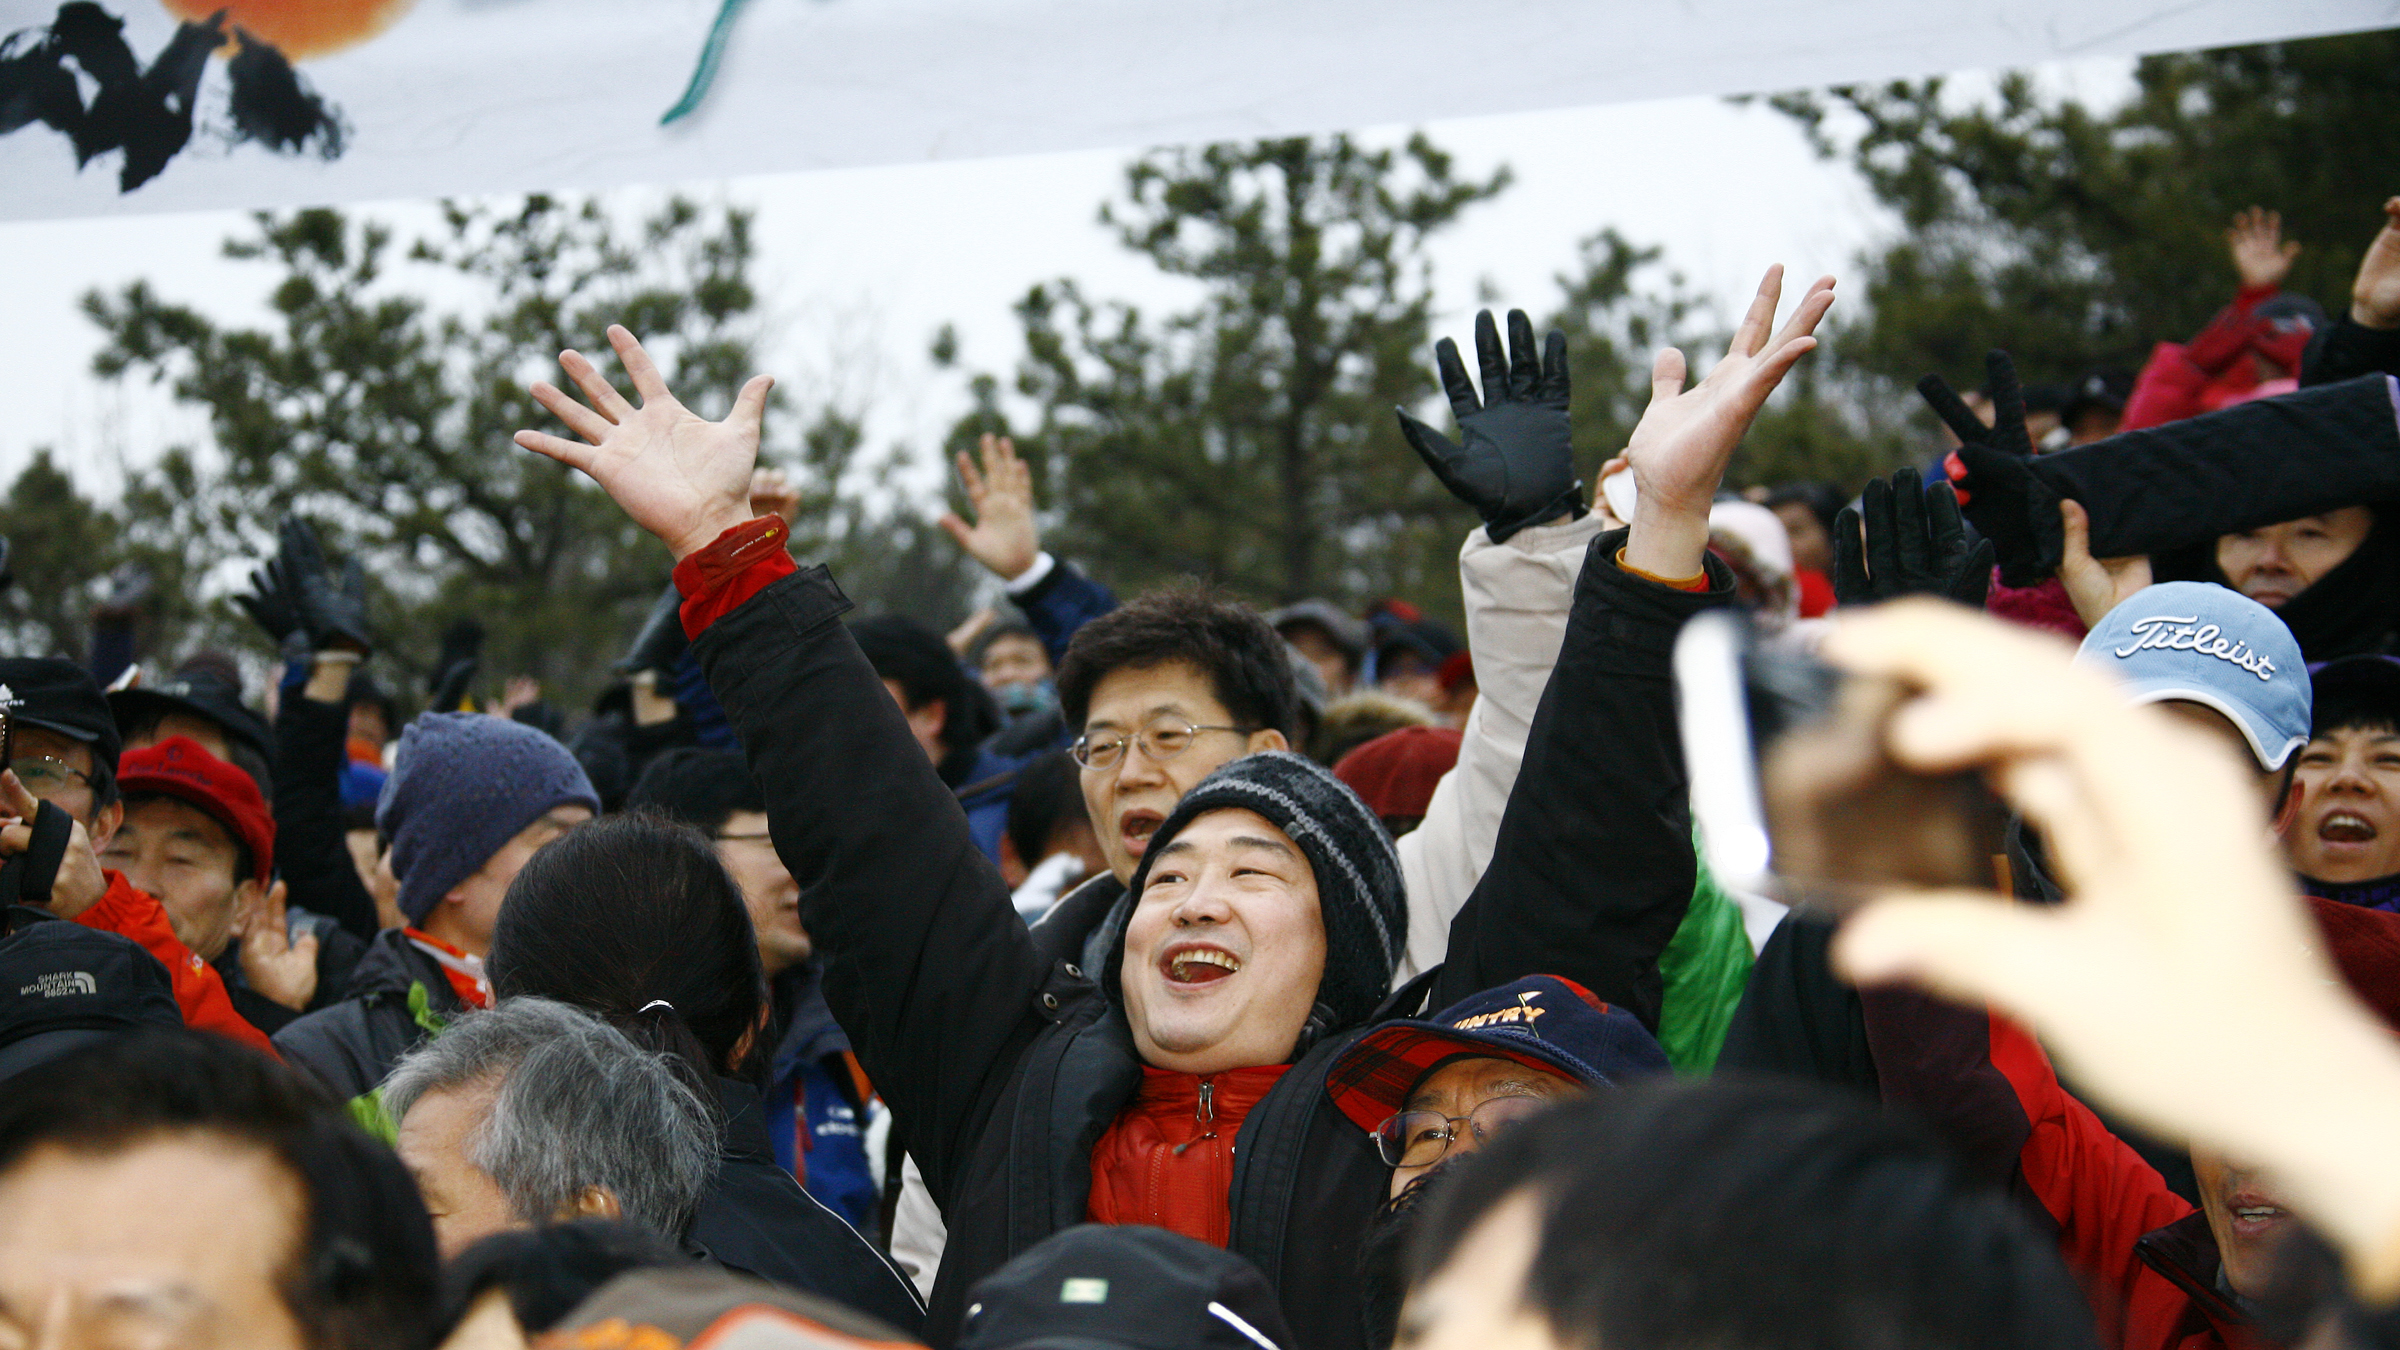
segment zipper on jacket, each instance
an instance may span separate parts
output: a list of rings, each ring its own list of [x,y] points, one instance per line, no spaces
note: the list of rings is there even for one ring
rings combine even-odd
[[[1213,1078],[1202,1077],[1198,1085],[1198,1099],[1195,1115],[1197,1121],[1204,1126],[1212,1125],[1214,1120],[1213,1094],[1214,1090]],[[1214,1128],[1205,1130],[1194,1138],[1174,1147],[1171,1151],[1175,1156],[1180,1156],[1196,1143],[1216,1137]]]

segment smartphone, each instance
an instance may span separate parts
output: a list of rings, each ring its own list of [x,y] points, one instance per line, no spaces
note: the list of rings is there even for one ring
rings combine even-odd
[[[1883,750],[1888,721],[1910,694],[1894,682],[1850,676],[1786,646],[1761,647],[1745,614],[1719,609],[1692,619],[1679,636],[1673,662],[1692,809],[1708,866],[1722,884],[1810,909],[1844,911],[1889,886],[2006,888],[2006,809],[1976,772],[1926,775],[1901,768]]]

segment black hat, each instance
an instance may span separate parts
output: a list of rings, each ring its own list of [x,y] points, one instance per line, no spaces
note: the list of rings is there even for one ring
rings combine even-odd
[[[958,1350],[1292,1350],[1294,1343],[1272,1289],[1258,1269],[1243,1257],[1178,1234],[1154,1227],[1087,1225],[1067,1229],[1039,1243],[973,1286]]]
[[[220,726],[228,737],[251,747],[263,760],[271,757],[270,735],[263,721],[241,702],[239,687],[209,666],[189,666],[160,681],[113,690],[105,696],[123,735],[145,718],[176,711],[204,718]]]
[[[1327,768],[1294,753],[1268,750],[1237,759],[1217,768],[1186,794],[1153,834],[1128,888],[1137,903],[1154,863],[1182,830],[1201,815],[1224,809],[1247,809],[1267,819],[1296,844],[1310,865],[1316,885],[1327,945],[1316,1004],[1299,1048],[1304,1052],[1319,1034],[1365,1023],[1385,996],[1405,945],[1407,916],[1403,876],[1394,843],[1376,814]],[[1113,981],[1123,951],[1120,945],[1108,968]]]
[[[97,683],[83,667],[62,658],[0,658],[0,700],[14,700],[9,713],[19,724],[47,729],[92,746],[93,757],[113,773],[122,746],[117,722]]]
[[[183,1024],[166,968],[139,945],[122,936],[12,906],[9,917],[29,920],[0,941],[0,1081],[97,1040],[147,1025],[181,1028]]]

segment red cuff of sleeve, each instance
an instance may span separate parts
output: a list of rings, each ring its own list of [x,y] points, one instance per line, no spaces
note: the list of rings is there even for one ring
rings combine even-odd
[[[686,557],[674,568],[672,580],[684,598],[679,614],[688,638],[697,639],[709,626],[776,581],[799,570],[785,547],[789,529],[779,517],[763,516],[726,531],[706,547]]]

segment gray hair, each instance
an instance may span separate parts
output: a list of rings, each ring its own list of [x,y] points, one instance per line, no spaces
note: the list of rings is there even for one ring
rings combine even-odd
[[[499,1084],[487,1116],[465,1138],[467,1160],[500,1187],[520,1220],[547,1223],[596,1186],[615,1197],[626,1219],[678,1238],[691,1221],[719,1162],[720,1132],[715,1110],[680,1079],[664,1054],[644,1050],[607,1022],[586,1011],[552,1000],[524,995],[454,1020],[444,1032],[400,1060],[381,1088],[383,1105],[396,1123],[428,1092]]]

